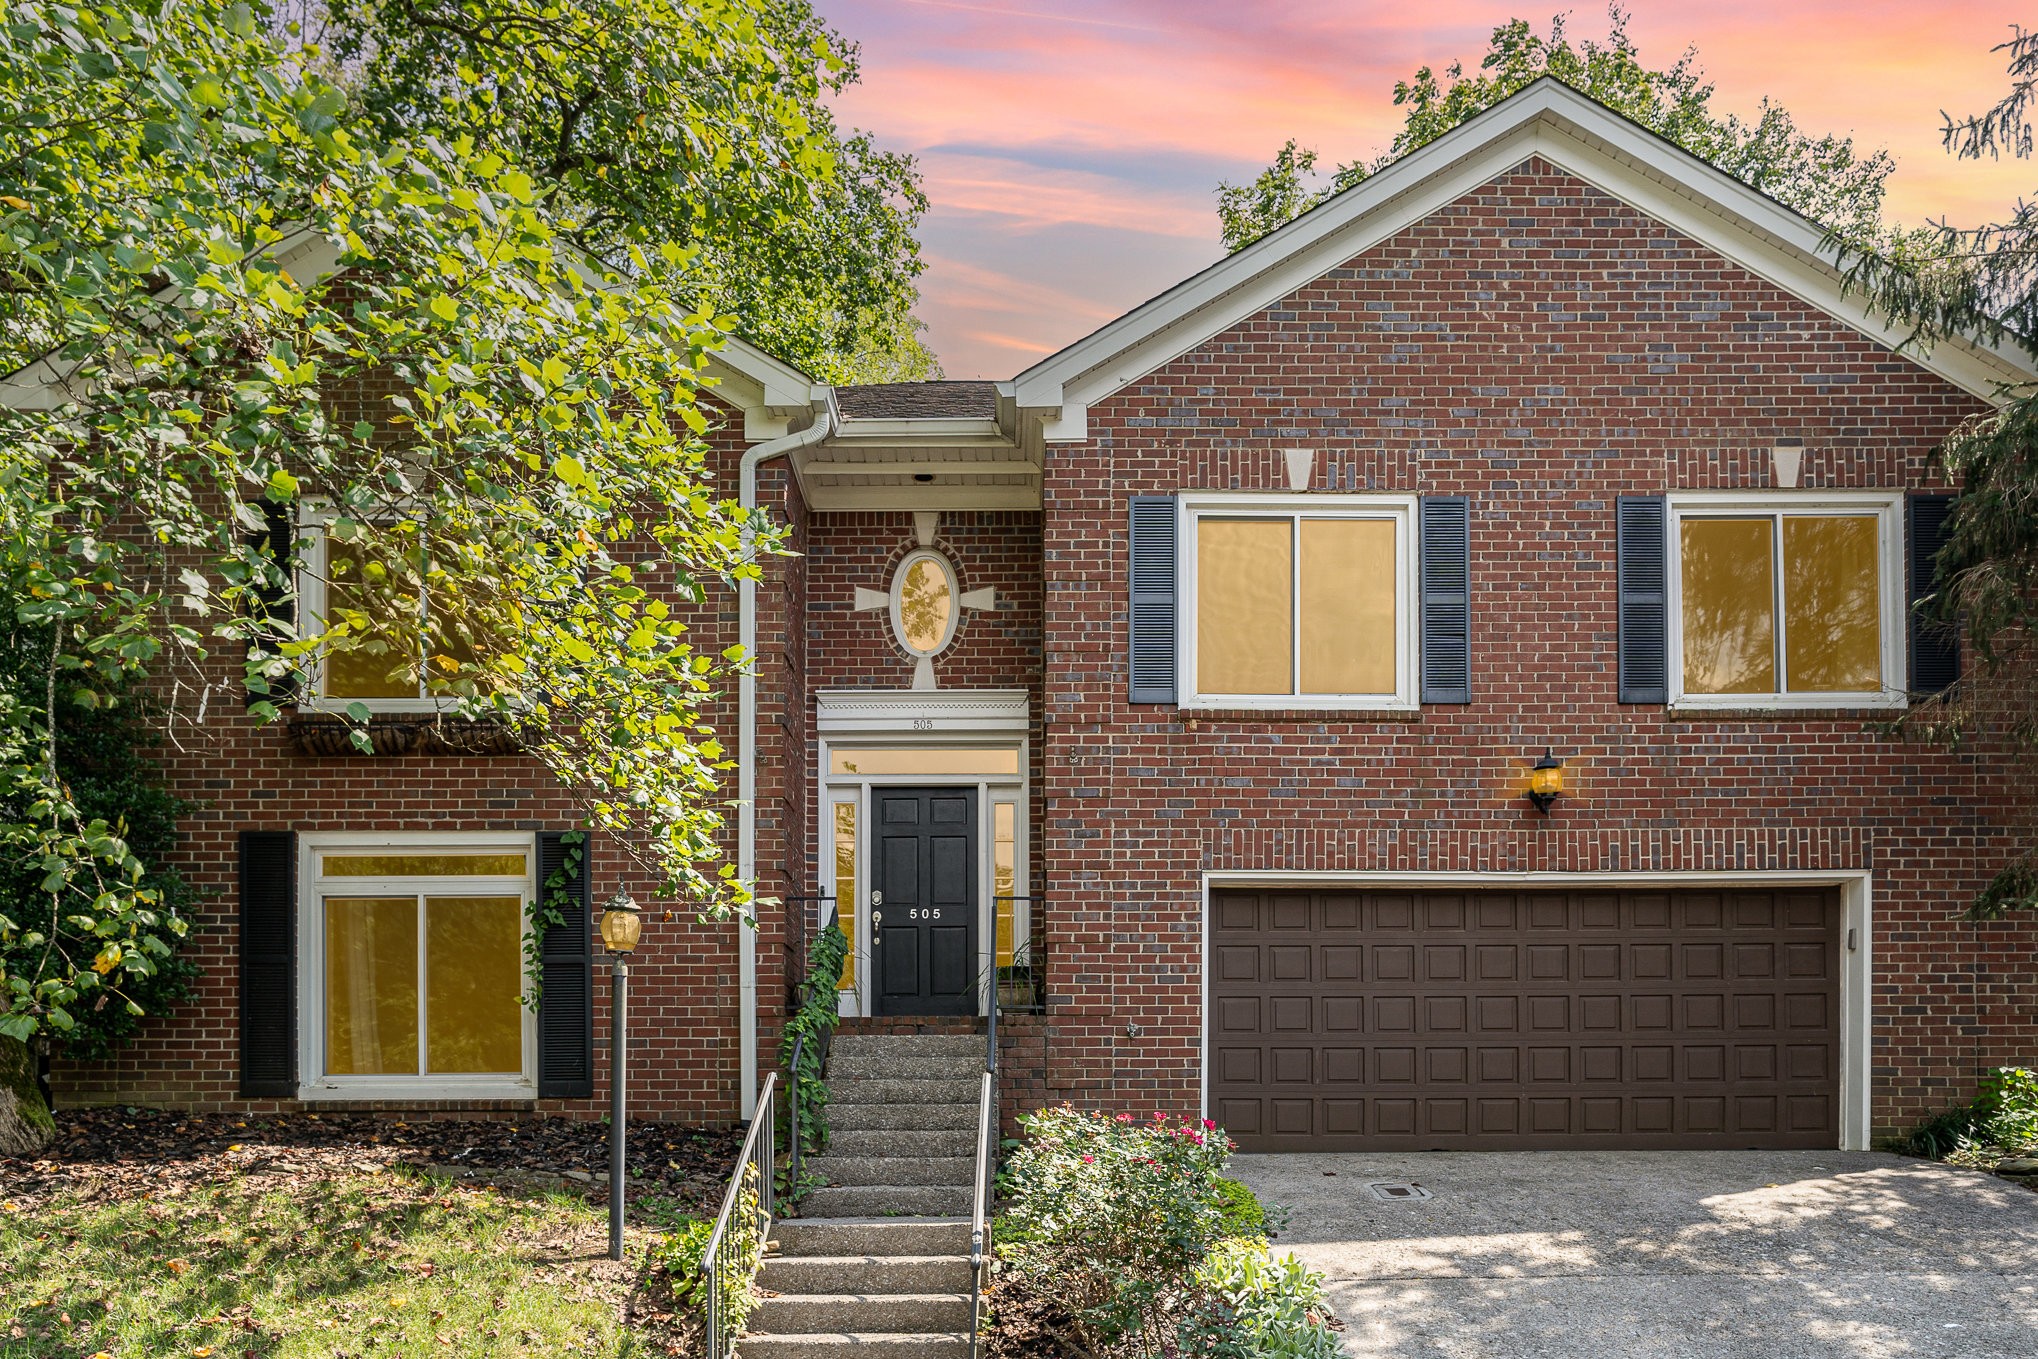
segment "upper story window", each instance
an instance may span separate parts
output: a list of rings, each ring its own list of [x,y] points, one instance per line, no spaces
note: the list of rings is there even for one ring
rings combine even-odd
[[[1904,701],[1903,521],[1901,495],[1883,492],[1839,492],[1792,495],[1767,493],[1694,493],[1670,496],[1671,702],[1693,708],[1896,706]]]
[[[476,655],[473,643],[442,588],[433,587],[423,535],[379,526],[379,532],[342,537],[333,530],[334,513],[314,507],[303,518],[304,548],[299,594],[308,631],[315,635],[341,623],[362,642],[322,654],[311,667],[312,683],[306,706],[340,711],[358,703],[375,712],[432,711],[444,706],[452,680],[473,665]]]
[[[1184,707],[1412,709],[1416,704],[1413,496],[1228,496],[1185,495],[1180,499],[1182,600],[1177,613]]]

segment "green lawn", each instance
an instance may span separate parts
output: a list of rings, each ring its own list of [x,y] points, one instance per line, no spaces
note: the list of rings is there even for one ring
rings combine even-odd
[[[674,1333],[635,1328],[623,1318],[633,1305],[655,1325],[667,1321],[640,1292],[646,1235],[634,1230],[624,1264],[607,1261],[606,1215],[601,1205],[566,1196],[519,1195],[435,1181],[396,1169],[326,1178],[236,1174],[151,1190],[145,1183],[104,1181],[33,1200],[11,1198],[0,1184],[0,1359],[175,1359],[324,1359],[395,1356],[652,1355],[682,1353]]]

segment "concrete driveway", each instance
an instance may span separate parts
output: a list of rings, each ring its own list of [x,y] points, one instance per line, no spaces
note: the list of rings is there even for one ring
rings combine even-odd
[[[1805,1152],[1547,1152],[1543,1153],[1315,1154],[1239,1156],[1233,1168],[1264,1200],[1289,1206],[1291,1223],[1277,1241],[1327,1276],[1329,1297],[1346,1324],[1345,1346],[1352,1355],[1462,1359],[1631,1359],[1847,1356],[1851,1359],[2038,1359],[2038,1195],[1991,1176],[1878,1153]],[[1368,1187],[1375,1182],[1414,1184],[1431,1197],[1383,1202]]]

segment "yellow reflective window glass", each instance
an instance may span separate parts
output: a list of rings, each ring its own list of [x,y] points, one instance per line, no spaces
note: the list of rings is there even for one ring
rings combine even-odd
[[[430,877],[495,876],[524,877],[527,871],[525,856],[521,853],[497,853],[481,854],[325,854],[321,856],[322,873],[329,877]]]
[[[1201,694],[1273,695],[1293,693],[1293,521],[1289,519],[1234,519],[1201,516],[1196,522],[1196,688]]]
[[[329,651],[324,660],[324,692],[328,697],[349,699],[414,698],[421,692],[416,668],[419,606],[413,585],[406,587],[407,571],[399,565],[401,548],[354,541],[344,542],[328,535],[326,542],[326,624],[330,627],[345,622],[358,641],[346,649]]]
[[[938,651],[946,640],[955,608],[954,585],[949,572],[934,558],[920,557],[907,567],[898,583],[898,606],[901,631],[908,646],[917,653],[930,654]]]
[[[425,898],[426,1070],[437,1073],[520,1073],[523,1067],[522,955],[521,946],[523,903],[519,896]]]
[[[993,805],[993,875],[997,961],[999,966],[1011,966],[1013,962],[1015,903],[1011,900],[1016,891],[1016,807],[1010,803],[998,803]]]
[[[848,942],[839,989],[847,991],[855,988],[855,961],[857,900],[855,868],[856,864],[857,806],[853,800],[833,803],[834,890],[838,923]]]
[[[1680,521],[1681,609],[1684,690],[1693,694],[1766,693],[1776,692],[1773,525],[1772,519],[1691,517]]]
[[[418,1074],[417,900],[412,896],[389,898],[325,898],[325,923],[326,1071],[332,1074]]]
[[[953,775],[1016,776],[1019,772],[1019,755],[1016,747],[968,748],[931,746],[852,749],[836,748],[831,752],[830,769],[835,774],[891,776]]]
[[[1877,692],[1882,687],[1880,595],[1878,561],[1878,520],[1871,515],[1823,516],[1785,516],[1782,529],[1785,666],[1786,683],[1790,692]]]
[[[1383,519],[1303,519],[1299,526],[1300,558],[1299,568],[1300,690],[1312,694],[1392,694],[1396,688],[1396,524]]]

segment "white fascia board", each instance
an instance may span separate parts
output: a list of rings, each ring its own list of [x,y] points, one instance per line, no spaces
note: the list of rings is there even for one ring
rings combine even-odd
[[[827,477],[809,480],[802,469],[801,482],[802,496],[809,510],[819,512],[864,511],[893,512],[938,510],[949,511],[1038,511],[1042,505],[1040,483],[981,485],[966,484],[946,485],[922,484],[909,481],[885,485],[840,486]]]
[[[1711,165],[1548,78],[1382,170],[1367,180],[1022,373],[1013,383],[1017,402],[1042,416],[1050,442],[1083,437],[1081,411],[1537,154],[1611,196],[1679,231],[1821,311],[1895,350],[1908,333],[1874,318],[1858,297],[1845,295],[1840,274],[1817,226]],[[1998,383],[2032,380],[2032,368],[2009,348],[1948,340],[1927,353],[1902,350],[1907,358],[1976,396],[1993,398]]]

